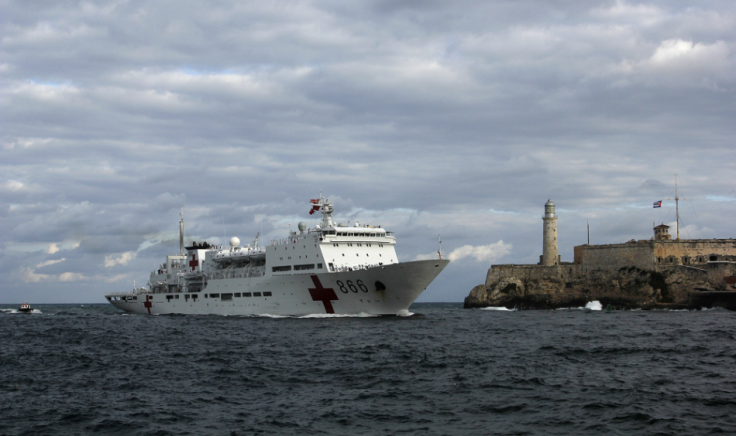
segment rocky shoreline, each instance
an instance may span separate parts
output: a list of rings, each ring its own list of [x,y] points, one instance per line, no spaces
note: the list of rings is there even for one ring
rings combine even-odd
[[[658,310],[668,309],[673,310],[721,307],[736,311],[736,288],[725,281],[721,272],[723,265],[714,265],[715,274],[708,274],[708,269],[686,268],[660,268],[656,270],[647,270],[634,267],[624,267],[617,270],[584,270],[567,266],[528,269],[522,266],[506,265],[494,265],[488,272],[486,283],[474,287],[464,302],[464,308],[504,307],[522,310],[546,310],[562,308],[581,307],[592,301],[599,301],[604,308],[610,305],[616,310],[627,309]]]

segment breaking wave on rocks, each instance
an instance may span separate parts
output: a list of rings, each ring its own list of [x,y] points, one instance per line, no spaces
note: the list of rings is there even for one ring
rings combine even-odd
[[[517,310],[515,309],[510,309],[502,306],[500,307],[488,307],[482,308],[479,310],[494,311],[505,311],[512,312]]]

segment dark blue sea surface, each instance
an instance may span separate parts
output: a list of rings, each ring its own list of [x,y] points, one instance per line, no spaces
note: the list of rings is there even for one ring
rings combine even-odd
[[[736,434],[736,313],[722,310],[670,312],[624,311],[610,314],[593,310],[519,311],[463,310],[460,304],[414,304],[412,311],[422,316],[395,318],[298,318],[124,315],[110,305],[35,305],[42,313],[22,314],[0,311],[0,435],[114,434],[127,435],[392,435],[396,434],[439,435],[567,435],[624,434],[671,435],[719,433]]]

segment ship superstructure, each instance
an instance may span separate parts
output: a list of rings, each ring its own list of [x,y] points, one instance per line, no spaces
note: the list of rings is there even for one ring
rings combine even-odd
[[[323,219],[313,228],[307,228],[306,223],[299,223],[298,232],[290,231],[287,237],[270,241],[266,246],[259,245],[259,235],[249,244],[241,246],[238,237],[231,238],[229,247],[194,242],[189,246],[183,247],[183,216],[180,222],[180,253],[168,255],[165,263],[151,273],[148,288],[140,288],[128,293],[110,293],[105,296],[113,305],[128,312],[157,314],[162,313],[246,315],[258,314],[299,315],[318,313],[395,315],[404,312],[450,261],[440,259],[399,263],[395,249],[396,239],[393,233],[380,227],[356,223],[350,226],[333,223],[332,216],[334,209],[328,198],[310,199],[310,215],[320,211]]]

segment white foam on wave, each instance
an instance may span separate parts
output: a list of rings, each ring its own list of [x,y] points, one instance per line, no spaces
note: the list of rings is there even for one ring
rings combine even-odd
[[[20,312],[16,309],[0,309],[0,312],[4,313],[13,314],[24,314],[27,312]],[[31,313],[34,314],[39,314],[44,313],[37,309],[32,309]]]
[[[285,318],[290,318],[289,316],[270,314],[251,314],[247,315],[243,315],[243,317],[254,317],[259,318],[257,317],[270,318],[276,319]]]
[[[512,312],[510,311],[515,311],[518,309],[509,309],[505,307],[501,306],[502,307],[488,307],[482,308],[479,310],[490,311],[507,311]]]
[[[600,311],[602,310],[602,306],[600,302],[596,300],[595,301],[589,302],[587,303],[585,307],[566,307],[554,309],[554,310],[558,311],[569,310],[581,310],[596,311]]]
[[[302,319],[317,318],[358,318],[375,317],[379,317],[380,315],[371,314],[363,313],[362,312],[358,314],[330,314],[326,313],[322,314],[314,313],[316,314],[310,314],[298,317]],[[406,316],[404,315],[398,315],[401,316]]]

